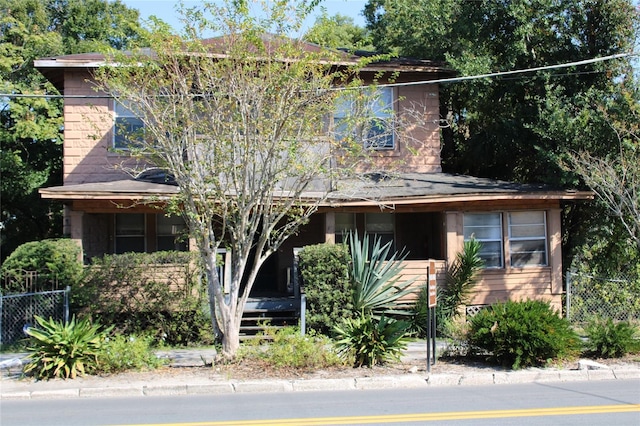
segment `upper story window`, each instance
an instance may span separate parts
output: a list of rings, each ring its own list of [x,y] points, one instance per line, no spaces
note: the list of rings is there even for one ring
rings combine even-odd
[[[504,252],[508,249],[508,265],[515,268],[535,266],[548,266],[546,213],[543,211],[506,212],[508,235],[503,239],[503,214],[497,212],[485,213],[468,213],[464,215],[464,241],[474,238],[483,244],[479,255],[485,262],[485,267],[492,268],[499,268],[505,265]]]
[[[126,149],[138,143],[142,140],[144,129],[143,121],[132,111],[136,109],[132,107],[128,108],[118,102],[114,102],[115,104],[114,110],[115,112],[114,138],[113,147],[119,149]]]
[[[371,96],[358,97],[347,94],[339,98],[334,114],[334,131],[338,140],[343,140],[350,136],[363,143],[366,148],[377,150],[391,150],[395,148],[395,136],[393,123],[394,101],[394,89],[390,87],[376,87]],[[357,120],[357,116],[366,117],[366,120]]]

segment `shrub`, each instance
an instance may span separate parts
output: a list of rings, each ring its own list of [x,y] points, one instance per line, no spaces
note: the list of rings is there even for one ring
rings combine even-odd
[[[409,322],[398,320],[382,315],[379,319],[375,319],[371,314],[362,311],[359,316],[344,319],[342,323],[335,328],[337,339],[336,345],[340,356],[345,360],[354,359],[354,366],[359,367],[366,366],[371,367],[378,364],[383,364],[392,360],[398,360],[406,347],[408,340],[405,336],[407,330],[410,326]]]
[[[109,255],[94,260],[76,290],[72,292],[72,303],[73,309],[90,315],[104,323],[112,324],[118,333],[126,335],[152,335],[158,340],[170,345],[187,345],[195,342],[202,343],[200,339],[212,339],[202,331],[211,331],[210,321],[206,313],[207,302],[205,286],[201,284],[200,271],[197,254],[185,252],[158,252],[154,253],[127,253],[119,255]]]
[[[323,368],[343,364],[343,362],[334,351],[330,341],[326,336],[316,334],[312,332],[303,336],[298,327],[287,327],[278,329],[266,325],[261,338],[245,345],[243,357],[258,357],[270,365],[280,368],[291,367],[300,369]],[[262,344],[265,340],[269,342],[263,348]]]
[[[67,324],[52,319],[46,320],[36,315],[38,328],[28,328],[27,333],[30,337],[30,344],[27,349],[31,352],[28,356],[30,360],[24,369],[25,373],[34,374],[37,379],[49,379],[54,377],[67,378],[74,378],[78,375],[87,374],[97,369],[99,365],[99,360],[104,342],[111,328],[102,331],[100,324],[92,324],[87,318],[76,321],[75,317]]]
[[[638,343],[634,338],[637,331],[628,321],[615,322],[610,318],[605,320],[601,318],[595,318],[588,323],[586,329],[588,341],[587,346],[587,350],[594,355],[605,358],[611,358],[624,356],[638,349]]]
[[[532,366],[541,366],[553,359],[575,356],[579,352],[580,344],[578,336],[571,328],[569,322],[559,316],[546,302],[528,300],[530,301],[498,303],[493,305],[488,309],[482,310],[471,319],[468,337],[471,348],[483,350],[490,354],[490,359],[502,365],[517,369]]]
[[[427,286],[423,286],[418,293],[418,297],[415,303],[411,308],[411,326],[409,332],[413,335],[422,338],[427,338],[428,307],[429,299],[428,288]]]
[[[330,334],[336,324],[343,318],[352,316],[353,309],[349,277],[350,256],[346,247],[339,244],[320,244],[306,247],[299,253],[299,266],[307,301],[306,326],[310,329],[326,335]]]
[[[152,337],[145,337],[116,335],[105,340],[101,353],[101,362],[98,368],[98,371],[110,373],[132,370],[150,370],[160,367],[164,362],[156,356],[151,349],[152,341]]]
[[[8,278],[8,285],[2,291],[11,292],[34,292],[46,290],[56,290],[75,285],[81,277],[83,268],[80,258],[81,251],[79,245],[69,239],[47,239],[25,243],[16,248],[3,263],[1,270],[3,277]],[[23,277],[25,271],[37,271],[38,277],[33,288],[26,288]]]

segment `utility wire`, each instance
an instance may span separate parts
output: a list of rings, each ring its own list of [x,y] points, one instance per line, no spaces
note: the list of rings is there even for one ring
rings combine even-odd
[[[452,83],[473,80],[490,78],[536,72],[541,71],[574,67],[628,57],[633,56],[639,56],[634,52],[628,52],[561,64],[550,65],[517,70],[497,72],[468,76],[455,77],[431,80],[424,80],[413,82],[380,84],[375,87],[390,87],[413,86],[429,84]],[[107,95],[57,95],[35,94],[22,94],[0,93],[0,98],[35,98],[56,99],[60,98],[67,99],[109,99],[114,97]],[[348,90],[361,89],[369,87],[369,86],[350,87]],[[336,88],[333,90],[346,90],[341,88]]]

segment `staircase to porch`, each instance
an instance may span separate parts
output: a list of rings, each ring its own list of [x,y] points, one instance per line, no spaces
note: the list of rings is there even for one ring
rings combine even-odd
[[[240,329],[240,340],[244,341],[256,338],[264,329],[265,324],[277,329],[289,326],[297,326],[300,315],[300,300],[293,297],[286,297],[284,298],[253,298],[248,300],[244,311]]]

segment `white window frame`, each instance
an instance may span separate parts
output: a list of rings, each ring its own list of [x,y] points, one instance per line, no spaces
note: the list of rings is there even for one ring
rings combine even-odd
[[[518,268],[548,266],[549,262],[548,257],[548,237],[546,211],[539,211],[514,211],[508,213],[509,252],[510,258],[510,266]],[[514,222],[515,215],[528,214],[533,213],[539,213],[543,216],[541,222],[519,224]],[[515,251],[513,247],[519,243],[525,242],[542,242],[543,250],[526,251],[526,250]],[[522,263],[516,259],[515,255],[520,255],[528,253],[535,255],[542,255],[542,262],[535,262],[531,263],[527,262]],[[530,229],[534,227],[542,228],[542,235],[537,234],[517,236],[512,236],[519,233],[515,231],[519,228],[524,228],[526,227]]]
[[[393,87],[382,86],[373,88],[374,91],[371,96],[364,96],[369,103],[366,105],[358,105],[358,100],[350,98],[348,93],[338,98],[333,116],[333,127],[337,140],[343,140],[348,136],[344,134],[346,129],[340,129],[341,125],[340,123],[344,121],[349,126],[348,121],[354,110],[362,110],[362,114],[372,117],[364,123],[354,126],[353,130],[354,136],[358,141],[363,143],[365,148],[380,151],[390,151],[395,150],[397,145],[395,132],[393,123],[396,99],[396,93]],[[373,140],[377,137],[374,133],[376,127],[384,127],[382,134],[385,140],[383,144],[378,144]]]
[[[133,107],[129,108],[117,101],[113,100],[113,112],[114,122],[112,147],[118,150],[128,150],[131,146],[137,143],[134,141],[127,141],[129,135],[141,129],[144,134],[144,124],[140,118],[132,111]],[[122,130],[124,126],[128,126],[132,125],[136,126],[135,130],[127,129],[127,132],[123,134]],[[119,118],[125,120],[125,123],[118,123]]]
[[[463,220],[463,229],[464,241],[468,241],[472,238],[481,243],[498,243],[499,249],[499,253],[483,251],[484,246],[480,250],[480,256],[485,262],[485,269],[497,269],[504,268],[504,247],[502,223],[503,223],[503,216],[501,212],[470,212],[468,213],[464,213]],[[489,216],[498,217],[498,225],[470,225],[470,216]],[[487,252],[494,255],[497,254],[499,258],[498,264],[491,264],[488,260]],[[499,236],[488,237],[485,232],[481,232],[488,229],[498,230]]]

